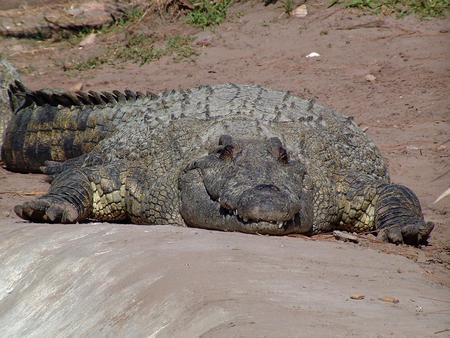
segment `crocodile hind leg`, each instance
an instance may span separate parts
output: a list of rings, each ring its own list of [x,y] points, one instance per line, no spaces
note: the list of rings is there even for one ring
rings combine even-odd
[[[47,194],[31,201],[15,206],[14,211],[21,218],[35,222],[54,223],[73,223],[82,221],[90,215],[93,194],[88,177],[83,171],[74,169],[65,171],[54,179]]]
[[[372,231],[378,233],[378,237],[385,241],[396,243],[404,243],[414,245],[425,244],[434,226],[432,222],[425,222],[419,201],[415,194],[408,188],[402,185],[386,183],[382,183],[372,180],[368,180],[360,177],[353,179],[351,183],[340,185],[340,188],[352,186],[343,196],[341,207],[341,217],[340,228],[345,230],[359,232]]]

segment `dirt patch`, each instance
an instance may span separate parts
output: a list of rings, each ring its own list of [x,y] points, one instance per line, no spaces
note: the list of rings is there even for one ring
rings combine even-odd
[[[361,245],[381,251],[403,255],[419,263],[426,278],[450,287],[448,270],[450,266],[450,197],[433,205],[434,200],[450,185],[450,126],[448,84],[450,80],[449,55],[450,25],[448,19],[419,20],[411,16],[401,19],[389,17],[366,15],[358,11],[332,7],[323,1],[308,3],[308,15],[304,18],[289,18],[283,14],[282,4],[265,7],[258,0],[233,5],[226,21],[215,29],[205,31],[186,25],[184,19],[162,18],[156,15],[148,15],[136,24],[126,28],[97,34],[95,43],[80,48],[79,40],[43,41],[4,39],[0,41],[1,52],[21,70],[25,81],[31,88],[54,87],[69,89],[82,83],[84,90],[107,90],[128,88],[144,91],[154,91],[228,82],[260,84],[275,89],[289,90],[298,96],[315,99],[320,103],[350,116],[366,131],[379,147],[389,163],[392,181],[409,186],[419,196],[426,219],[437,223],[431,237],[431,245],[421,249],[377,243],[366,237]],[[115,45],[125,44],[129,37],[140,32],[152,38],[155,48],[163,48],[171,36],[190,36],[196,53],[186,58],[177,58],[172,54],[166,54],[144,65],[114,60],[95,65],[82,71],[72,70],[74,65],[105,54]],[[19,223],[18,227],[24,226],[11,211],[13,205],[30,197],[16,191],[33,192],[46,191],[43,175],[24,175],[9,173],[3,170],[0,173],[1,223]],[[323,235],[307,241],[334,241],[331,236]],[[320,246],[320,250],[339,252],[334,244]],[[312,52],[319,53],[319,57],[305,58]],[[373,264],[372,258],[366,257],[365,266]],[[254,236],[249,236],[251,245],[257,243]],[[355,244],[342,244],[343,248]],[[385,256],[373,256],[377,260]]]
[[[133,11],[143,11],[148,7],[148,3],[145,3],[141,0],[119,1],[110,0],[98,1],[94,0],[66,1],[61,0],[57,1],[37,0],[24,3],[17,1],[8,1],[0,6],[0,36],[10,36],[22,38],[31,38],[40,40],[54,36],[66,36],[70,33],[76,32],[88,29],[101,28],[119,21],[127,20]]]

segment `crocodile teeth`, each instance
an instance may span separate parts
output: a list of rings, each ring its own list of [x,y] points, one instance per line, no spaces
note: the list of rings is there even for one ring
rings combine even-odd
[[[243,218],[244,223],[245,222],[248,222],[248,219],[247,218]]]
[[[281,221],[276,224],[278,224],[278,228],[281,229],[283,227],[284,223],[285,222],[281,222]]]
[[[238,214],[237,210],[234,210],[233,213],[236,217]]]

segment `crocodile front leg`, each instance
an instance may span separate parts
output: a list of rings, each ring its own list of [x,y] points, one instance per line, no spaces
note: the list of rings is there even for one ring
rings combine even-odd
[[[380,230],[378,236],[382,239],[397,243],[403,242],[409,244],[416,245],[425,243],[434,227],[433,222],[425,222],[419,201],[416,195],[408,188],[402,185],[394,184],[386,184],[378,187],[378,199],[375,205],[375,228]]]

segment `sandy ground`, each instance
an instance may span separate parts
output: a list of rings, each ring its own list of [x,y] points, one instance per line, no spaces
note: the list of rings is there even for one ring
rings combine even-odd
[[[439,332],[449,328],[449,288],[429,281],[421,268],[406,258],[396,255],[389,255],[355,245],[303,240],[298,238],[257,236],[161,226],[150,227],[106,224],[96,225],[62,226],[32,225],[5,224],[0,228],[2,264],[0,268],[3,282],[0,286],[0,328],[4,337],[256,337],[445,337],[449,332]],[[380,300],[384,297],[395,297],[400,300],[397,304]],[[350,300],[351,294],[364,294],[363,300]]]
[[[47,190],[44,175],[13,174],[0,168],[0,254],[4,262],[0,289],[0,327],[11,336],[42,336],[50,332],[58,336],[109,336],[192,337],[305,337],[309,336],[436,337],[449,335],[450,325],[450,236],[449,221],[450,199],[432,203],[450,184],[450,110],[449,87],[450,25],[448,19],[420,21],[413,17],[402,19],[372,16],[334,7],[330,8],[322,1],[307,3],[310,14],[304,19],[282,17],[280,5],[265,7],[259,2],[251,1],[234,5],[227,21],[213,31],[202,31],[185,25],[182,20],[165,20],[149,15],[131,30],[152,30],[160,41],[174,34],[187,34],[210,41],[209,47],[195,46],[200,55],[191,60],[176,62],[169,56],[143,66],[125,63],[82,72],[64,71],[64,65],[88,57],[123,39],[123,33],[98,36],[95,44],[81,49],[66,42],[41,42],[10,39],[0,40],[0,51],[22,71],[25,83],[34,89],[45,87],[69,88],[81,82],[84,90],[134,89],[155,91],[227,82],[259,84],[276,89],[284,89],[306,98],[314,98],[319,102],[351,116],[375,141],[389,162],[392,179],[413,189],[421,201],[426,219],[437,223],[429,246],[421,249],[377,243],[363,238],[361,245],[334,242],[328,235],[313,239],[265,237],[178,228],[119,225],[71,226],[47,225],[32,226],[18,219],[12,211],[12,206]],[[400,301],[397,305],[379,301],[384,296],[397,297]],[[365,299],[357,301],[348,299],[352,293],[364,293]],[[304,57],[311,52],[318,52],[321,57],[311,59]],[[374,81],[365,80],[367,73],[376,76]]]

